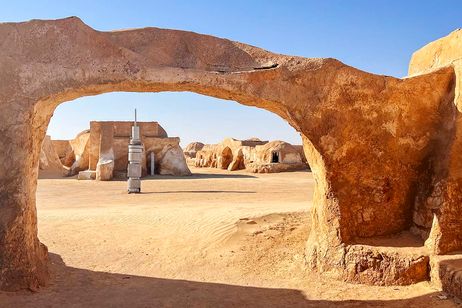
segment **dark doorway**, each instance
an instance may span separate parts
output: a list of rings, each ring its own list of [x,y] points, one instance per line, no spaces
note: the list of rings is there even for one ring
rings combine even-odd
[[[272,156],[271,163],[279,163],[279,152],[272,152]]]

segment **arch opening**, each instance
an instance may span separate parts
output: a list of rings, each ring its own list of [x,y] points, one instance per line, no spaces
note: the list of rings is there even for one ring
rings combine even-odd
[[[183,189],[180,184],[173,186],[169,186],[165,183],[162,183],[164,189],[160,188],[153,189],[153,184],[160,182],[162,178],[156,177],[152,182],[147,184],[147,192],[151,193],[154,191],[158,191],[160,196],[164,198],[179,198],[171,192],[173,191],[192,191],[189,195],[192,200],[196,199],[195,202],[197,202],[197,196],[201,194],[191,193],[195,191],[204,194],[209,197],[206,198],[212,197],[213,200],[219,198],[220,200],[222,195],[226,196],[227,192],[232,195],[234,195],[233,199],[235,204],[239,204],[239,200],[244,204],[244,200],[249,198],[249,195],[252,196],[255,194],[260,194],[259,190],[258,192],[253,192],[252,184],[245,184],[251,186],[245,189],[240,187],[234,188],[234,186],[231,186],[227,189],[222,189],[216,188],[212,186],[208,187],[200,185],[199,184],[197,188],[186,186]],[[211,184],[214,176],[220,176],[220,182],[227,180],[231,184],[233,184],[232,180],[237,181],[235,180],[241,178],[250,183],[253,178],[252,173],[249,173],[249,175],[243,174],[242,172],[235,175],[231,172],[227,172],[231,177],[229,181],[226,176],[221,173],[215,174],[210,175],[206,173],[197,175],[199,177],[197,181],[205,182],[207,179],[203,179],[203,177],[207,178],[208,176],[213,178],[209,180]],[[229,146],[226,146],[220,149],[222,155],[215,158],[218,164],[217,167],[221,169],[227,169],[234,157],[233,152]],[[159,122],[165,129],[168,134],[169,132],[168,126],[169,127],[168,123],[164,122]],[[95,198],[94,202],[101,202],[98,196],[99,193],[95,192],[93,197]],[[260,210],[262,212],[268,211],[272,208],[268,206],[268,209]],[[182,195],[188,196],[188,193],[185,192],[177,194],[179,195],[184,194]],[[196,213],[197,217],[195,220],[197,220],[202,216]],[[57,253],[56,249],[51,249],[52,253]],[[266,200],[268,203],[272,201],[269,197]],[[69,104],[78,104],[81,102],[72,102]],[[164,245],[163,249],[168,249],[167,245]],[[85,229],[86,230],[91,229],[88,225]],[[183,202],[187,203],[187,200],[181,199]],[[88,233],[88,231],[82,231],[83,234]],[[39,217],[39,227],[41,227],[40,224],[40,214]],[[242,196],[241,199],[237,199],[238,196]],[[89,257],[89,260],[93,260],[93,257]],[[273,186],[269,185],[274,189],[275,185],[274,183]],[[262,204],[266,202],[263,200],[261,200]],[[237,104],[237,102],[232,102],[232,104]],[[201,154],[197,154],[199,159]],[[157,202],[163,198],[158,198]],[[174,225],[174,222],[170,222],[170,224]],[[186,225],[189,223],[185,222],[183,223]],[[82,196],[86,193],[82,192]],[[143,207],[147,207],[146,203]],[[155,105],[155,102],[150,103]],[[252,200],[253,200],[257,197],[253,197]],[[218,206],[223,208],[223,205]],[[65,231],[60,233],[65,234]],[[221,163],[218,163],[220,160],[221,158]],[[39,191],[40,189],[40,182],[39,184]],[[164,205],[168,207],[171,205]],[[145,258],[143,255],[141,259]],[[89,108],[86,105],[85,108]],[[55,112],[55,118],[57,113]],[[254,139],[252,142],[256,142]],[[172,183],[172,180],[168,181]],[[294,187],[300,187],[299,185]],[[102,190],[102,186],[101,188],[98,190]],[[42,203],[43,205],[43,201],[39,201]],[[75,201],[72,201],[74,205]],[[185,211],[189,211],[186,208]],[[89,238],[93,238],[90,235]],[[88,251],[87,254],[91,254]],[[193,174],[193,179],[195,179],[194,176]],[[150,182],[149,178],[147,181]],[[243,185],[242,183],[238,185]],[[54,202],[59,202],[58,200]],[[113,215],[108,213],[107,213],[109,215]],[[116,234],[118,232],[113,232]],[[194,233],[193,231],[189,233]],[[148,253],[150,251],[145,251]],[[282,210],[286,211],[287,209]],[[249,107],[245,107],[246,109]],[[47,227],[48,229],[51,227]],[[154,195],[155,193],[151,194]],[[181,138],[181,132],[180,135]],[[200,169],[197,170],[200,171]],[[220,191],[220,193],[217,192]],[[81,239],[84,240],[84,238]],[[47,244],[47,242],[44,243]],[[96,102],[91,102],[94,103]],[[230,197],[225,197],[228,198]],[[145,214],[148,215],[150,214]],[[222,219],[224,218],[219,218]]]

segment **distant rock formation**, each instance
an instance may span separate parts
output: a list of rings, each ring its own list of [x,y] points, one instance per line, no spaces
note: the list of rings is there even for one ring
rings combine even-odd
[[[308,165],[304,156],[297,147],[283,141],[273,141],[263,145],[256,145],[254,152],[254,162],[246,164],[246,168],[255,173],[272,173],[304,170],[308,169]]]
[[[257,138],[253,138],[245,140],[239,140],[231,138],[226,138],[221,143],[213,145],[204,145],[201,150],[197,151],[194,160],[195,166],[200,167],[210,167],[224,169],[231,171],[246,169],[251,172],[258,173],[271,173],[302,170],[308,169],[308,165],[303,154],[303,148],[300,146],[295,146],[283,141],[262,141]]]

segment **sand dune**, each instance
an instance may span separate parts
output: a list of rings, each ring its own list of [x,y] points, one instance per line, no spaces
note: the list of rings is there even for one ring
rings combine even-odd
[[[456,304],[450,300],[441,300],[436,297],[437,292],[426,283],[405,287],[370,287],[333,281],[305,271],[303,252],[309,229],[309,212],[313,183],[312,175],[307,172],[253,175],[200,168],[193,177],[154,177],[143,181],[143,195],[126,194],[124,181],[103,182],[81,181],[70,179],[40,179],[37,195],[40,238],[49,248],[51,254],[52,284],[36,293],[0,293],[0,307],[280,307],[385,306],[396,307],[426,307],[433,306],[452,307]]]

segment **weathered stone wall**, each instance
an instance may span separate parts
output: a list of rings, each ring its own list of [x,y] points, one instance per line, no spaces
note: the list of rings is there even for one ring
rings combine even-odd
[[[128,144],[130,139],[133,122],[121,121],[90,121],[90,149],[89,153],[90,157],[90,162],[89,166],[91,170],[95,170],[100,154],[100,140],[106,139],[110,139],[111,145],[114,144],[115,170],[120,171],[126,171],[128,160]],[[142,143],[145,143],[148,138],[166,138],[167,134],[163,128],[156,122],[138,122],[138,126],[140,127],[140,136]],[[101,135],[101,129],[106,126],[111,128],[110,129],[105,137]]]
[[[262,141],[256,138],[245,140],[239,140],[232,138],[226,138],[218,144],[212,145],[206,145],[201,148],[201,150],[196,152],[195,162],[195,166],[200,167],[210,167],[222,169],[227,169],[231,171],[245,169],[245,164],[253,162],[255,158],[255,146],[267,144],[269,141]]]
[[[263,145],[258,145],[253,148],[252,153],[252,160],[244,162],[246,169],[255,173],[272,173],[305,170],[308,168],[307,162],[303,160],[302,155],[297,148],[286,142],[280,141],[272,141]],[[273,152],[278,156],[278,162],[273,162]]]
[[[113,164],[113,171],[119,174],[125,174],[127,170],[128,160],[128,145],[130,141],[132,122],[120,121],[92,121],[90,124],[90,138],[89,143],[90,169],[95,171],[98,162],[103,156],[107,161],[112,156]],[[178,158],[173,160],[172,153],[177,154],[178,149],[182,152],[179,145],[180,139],[176,137],[168,138],[165,130],[156,122],[138,122],[140,129],[140,138],[145,148],[142,164],[142,176],[147,176],[148,170],[150,153],[154,152],[156,165],[155,170],[164,170],[163,174],[180,175],[191,175],[183,154]],[[170,150],[168,156],[170,156],[168,163],[169,167],[163,165],[163,158],[165,153],[161,154],[163,150]],[[175,162],[175,167],[171,166]]]
[[[420,185],[416,187],[417,197],[414,205],[413,230],[426,240],[426,246],[436,253],[440,254],[462,249],[462,161],[459,156],[462,151],[462,45],[462,30],[459,29],[442,38],[427,45],[415,52],[411,59],[409,67],[409,75],[414,76],[431,72],[447,66],[453,68],[456,77],[454,100],[451,105],[438,111],[443,118],[441,129],[435,137],[431,150],[431,154],[422,164],[422,176]]]
[[[305,151],[304,153],[303,145],[291,145],[295,148],[296,148],[299,153],[301,157],[303,162],[307,164],[307,160],[305,156]]]
[[[192,159],[196,157],[196,153],[201,150],[204,146],[204,144],[200,142],[192,142],[186,146],[183,152],[187,158],[192,158]]]
[[[188,167],[182,150],[179,144],[181,139],[177,137],[169,137],[167,138],[146,138],[144,141],[145,151],[147,162],[147,169],[150,170],[150,163],[149,161],[150,153],[153,152],[155,157],[155,173],[166,175],[192,175]]]
[[[301,149],[288,143],[281,141],[261,141],[255,138],[250,140],[238,140],[231,138],[227,138],[217,145],[209,145],[201,149],[196,156],[195,162],[195,166],[202,167],[215,167],[221,169],[227,169],[230,171],[246,169],[251,172],[258,173],[270,173],[303,170],[307,169],[308,167],[304,154],[300,153]],[[279,162],[272,164],[272,156],[274,152],[278,153]]]
[[[195,166],[198,167],[216,167],[217,165],[217,156],[221,149],[222,149],[221,145],[215,144],[205,144],[202,148],[201,150],[197,151],[195,161]]]
[[[60,177],[66,175],[67,171],[62,164],[60,160],[50,136],[46,136],[43,141],[40,154],[39,165],[39,177]]]
[[[57,154],[63,165],[69,167],[72,165],[73,161],[71,161],[71,157],[70,153],[72,153],[72,148],[69,140],[52,140],[53,146],[54,147]]]
[[[89,130],[85,130],[80,133],[73,139],[69,141],[72,149],[72,153],[68,156],[74,157],[74,159],[70,169],[69,175],[76,175],[81,171],[89,169],[90,145],[90,134]]]
[[[302,163],[302,159],[297,149],[290,144],[286,142],[280,141],[273,141],[264,145],[256,146],[255,149],[255,162],[263,164],[272,162],[272,155],[275,151],[279,156],[279,161],[282,163]]]

